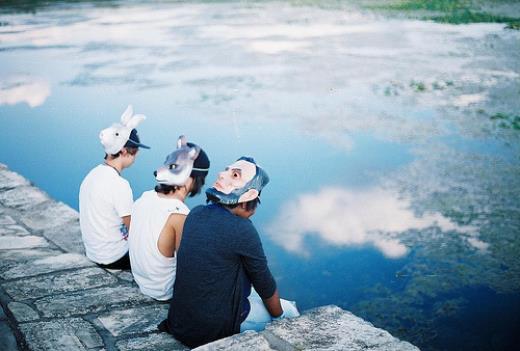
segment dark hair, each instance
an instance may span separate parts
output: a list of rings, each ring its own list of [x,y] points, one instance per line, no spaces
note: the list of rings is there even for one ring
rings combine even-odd
[[[260,193],[259,196],[256,198],[252,200],[245,202],[245,209],[248,211],[254,211],[261,202],[260,199]],[[206,194],[207,198],[206,203],[220,204],[219,199],[209,194]],[[241,204],[238,203],[236,204],[221,204],[221,205],[230,209],[231,209],[235,208]]]
[[[193,180],[192,186],[190,191],[188,194],[189,197],[193,197],[201,192],[201,190],[205,183],[205,176],[194,176],[196,177],[191,177]],[[168,194],[171,192],[174,193],[183,186],[169,185],[163,184],[159,184],[155,186],[155,190],[157,193]]]
[[[201,192],[201,190],[205,183],[205,180],[206,176],[204,175],[199,175],[195,176],[191,176],[193,180],[193,181],[190,193],[189,192],[189,197],[193,197]]]
[[[176,193],[174,192],[180,188],[179,186],[178,186],[162,184],[158,184],[155,186],[155,190],[157,193],[168,194],[171,192]]]
[[[125,146],[124,148],[130,155],[134,155],[138,152],[138,148],[134,147],[129,147]],[[121,155],[121,151],[120,151],[115,154],[111,154],[112,159],[116,159],[117,158]],[[108,154],[105,153],[104,159],[106,160],[108,158]]]
[[[260,203],[260,197],[258,197],[254,199],[247,202],[245,202],[246,209],[247,211],[251,211],[255,210]]]

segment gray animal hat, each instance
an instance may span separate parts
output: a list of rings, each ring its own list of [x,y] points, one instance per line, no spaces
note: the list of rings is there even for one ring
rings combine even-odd
[[[177,149],[168,155],[162,166],[154,172],[156,180],[159,184],[182,186],[188,179],[194,169],[194,162],[197,158],[201,151],[200,147],[194,144],[188,143],[185,136],[181,135],[178,139],[177,144]],[[209,159],[208,162],[208,168],[204,169],[195,169],[197,171],[203,171],[207,172],[209,168]]]

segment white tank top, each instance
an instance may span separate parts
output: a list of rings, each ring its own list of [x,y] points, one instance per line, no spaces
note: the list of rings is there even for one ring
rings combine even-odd
[[[173,294],[173,285],[175,280],[176,264],[176,257],[166,257],[161,254],[157,245],[160,234],[170,214],[178,214],[187,215],[189,211],[188,207],[181,201],[177,199],[159,197],[154,190],[143,193],[141,197],[133,204],[129,237],[129,253],[131,264],[132,274],[142,293],[158,300],[169,300]]]

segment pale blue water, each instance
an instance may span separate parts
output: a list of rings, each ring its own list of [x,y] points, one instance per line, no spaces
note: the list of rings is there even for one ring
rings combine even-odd
[[[273,2],[251,3],[195,3],[161,2],[150,4],[112,2],[95,6],[86,3],[32,8],[33,12],[9,11],[0,16],[0,161],[26,177],[54,197],[78,209],[77,191],[84,175],[104,158],[97,133],[118,119],[128,103],[149,118],[138,128],[142,141],[153,149],[140,151],[135,165],[123,173],[134,189],[134,198],[154,186],[153,170],[160,165],[182,133],[208,152],[212,166],[207,182],[212,183],[218,171],[242,155],[252,155],[268,172],[272,180],[262,195],[262,203],[253,220],[262,234],[265,250],[283,296],[295,300],[302,309],[334,303],[427,350],[508,350],[519,344],[520,286],[520,185],[519,130],[498,124],[491,116],[500,111],[515,119],[520,102],[507,92],[519,89],[520,34],[496,24],[453,26],[416,21],[392,20],[346,8],[327,9]],[[189,200],[190,208],[205,201],[203,195]],[[498,49],[491,52],[485,48],[492,44]],[[426,88],[417,90],[418,81]]]

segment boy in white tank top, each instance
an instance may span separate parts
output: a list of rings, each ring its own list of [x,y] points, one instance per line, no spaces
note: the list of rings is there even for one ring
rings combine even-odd
[[[153,173],[158,184],[154,190],[146,191],[134,204],[132,208],[132,222],[129,235],[129,250],[132,274],[142,293],[157,300],[165,301],[172,298],[175,278],[176,262],[175,254],[180,244],[184,222],[189,210],[184,201],[187,196],[193,197],[200,192],[209,170],[210,162],[205,152],[195,144],[187,143],[185,137],[181,136],[178,141],[176,150],[167,156],[163,166]]]

